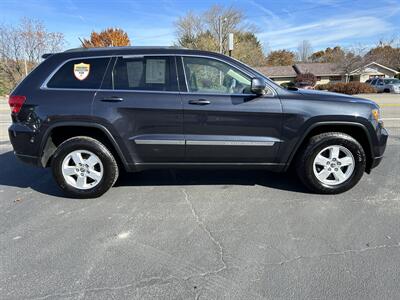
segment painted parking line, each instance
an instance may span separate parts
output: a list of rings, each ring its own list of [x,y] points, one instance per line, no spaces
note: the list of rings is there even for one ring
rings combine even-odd
[[[400,103],[389,103],[391,104],[387,103],[389,104],[379,104],[380,107],[400,107]]]

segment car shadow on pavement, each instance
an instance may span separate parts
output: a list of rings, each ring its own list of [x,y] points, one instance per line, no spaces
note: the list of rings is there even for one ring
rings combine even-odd
[[[191,185],[258,185],[282,190],[308,193],[293,173],[274,173],[261,170],[207,170],[191,169],[189,170],[150,170],[137,173],[130,173],[122,172],[115,186],[146,186]],[[12,151],[0,154],[0,185],[23,188],[30,188],[44,194],[63,197],[63,195],[54,182],[50,169],[37,168],[23,163],[17,160]]]
[[[263,170],[245,170],[231,169],[227,170],[215,169],[164,169],[160,170],[150,170],[137,173],[129,173],[123,172],[114,186],[158,186],[179,185],[183,186],[188,185],[245,185],[249,186],[256,185],[283,190],[304,193],[309,193],[301,183],[297,177],[293,172],[281,173],[270,172]]]
[[[62,197],[63,195],[61,190],[56,185],[52,177],[50,169],[37,168],[21,162],[16,158],[12,151],[0,153],[0,185],[21,188],[31,188],[34,190],[44,194]]]
[[[149,186],[186,185],[245,185],[249,186],[256,185],[283,190],[304,193],[309,193],[299,181],[297,177],[292,172],[282,173],[275,173],[262,170],[242,170],[232,169],[228,170],[214,169],[207,170],[191,169],[186,170],[181,169],[177,170],[151,170],[138,173],[123,173],[120,177],[115,186]]]

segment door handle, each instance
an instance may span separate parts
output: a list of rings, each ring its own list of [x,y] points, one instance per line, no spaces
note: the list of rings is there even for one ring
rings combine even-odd
[[[199,99],[197,100],[191,100],[190,99],[189,104],[196,105],[207,105],[211,103],[209,100],[203,99]]]
[[[110,97],[106,97],[101,99],[101,101],[106,102],[119,102],[123,101],[123,98],[121,97],[117,97],[114,96]]]

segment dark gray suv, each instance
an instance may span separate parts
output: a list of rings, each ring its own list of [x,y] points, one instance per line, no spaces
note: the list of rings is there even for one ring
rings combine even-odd
[[[56,182],[69,196],[82,198],[100,196],[114,184],[120,170],[137,171],[153,168],[261,168],[273,171],[285,171],[293,165],[301,180],[310,190],[320,193],[340,193],[353,187],[365,172],[369,173],[382,159],[388,136],[380,119],[379,107],[371,101],[338,94],[296,89],[285,90],[253,69],[234,59],[215,53],[167,47],[116,47],[115,48],[75,49],[45,56],[45,60],[16,87],[9,99],[13,122],[9,129],[9,135],[17,157],[26,162],[42,167],[51,166]]]

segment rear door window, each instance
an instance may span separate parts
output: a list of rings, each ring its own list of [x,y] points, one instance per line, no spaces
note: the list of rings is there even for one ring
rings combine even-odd
[[[99,89],[109,62],[111,58],[91,58],[89,59],[76,59],[69,61],[62,66],[49,81],[47,84],[47,88],[57,88],[80,89]]]
[[[127,58],[119,57],[116,62],[110,78],[107,78],[101,89],[128,90],[161,91],[178,91],[176,71],[174,61],[174,57],[150,56],[148,57],[139,57]]]

